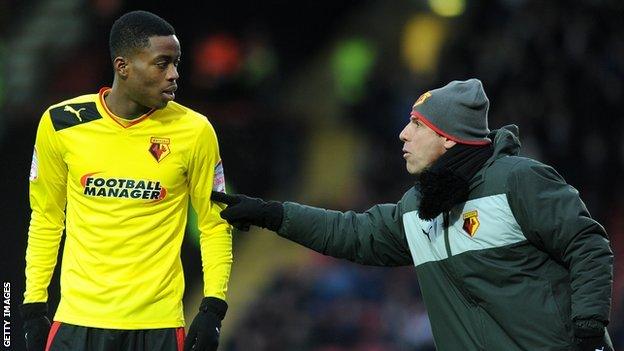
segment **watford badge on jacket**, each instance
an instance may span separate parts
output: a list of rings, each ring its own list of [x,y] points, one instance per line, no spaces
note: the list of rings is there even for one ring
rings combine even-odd
[[[155,137],[151,137],[150,141],[152,145],[149,147],[149,151],[156,160],[158,162],[165,158],[170,152],[169,143],[170,145],[170,138]]]
[[[463,230],[473,238],[480,225],[480,223],[478,217],[478,211],[476,210],[472,210],[474,211],[470,211],[463,214]]]

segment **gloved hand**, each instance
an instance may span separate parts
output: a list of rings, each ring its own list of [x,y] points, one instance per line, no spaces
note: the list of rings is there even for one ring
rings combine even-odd
[[[577,344],[580,351],[614,351],[612,343],[603,322],[595,320],[579,320],[575,322],[574,332]]]
[[[46,315],[47,313],[47,304],[43,302],[41,303],[25,303],[20,306],[20,310],[23,322],[23,329],[25,333],[26,345],[28,351],[44,351],[46,347],[46,344],[51,325],[49,320]]]
[[[243,195],[230,195],[220,192],[212,191],[211,200],[229,205],[220,214],[222,218],[226,220],[236,228],[245,231],[249,230],[250,225],[266,228],[272,231],[277,231],[280,227],[282,222],[284,209],[282,203],[275,201],[267,201],[257,198],[253,198]]]
[[[221,322],[224,317],[228,307],[226,302],[216,297],[204,297],[199,308],[199,312],[192,322],[185,340],[184,347],[184,351],[216,351],[219,343],[219,338],[221,326]]]

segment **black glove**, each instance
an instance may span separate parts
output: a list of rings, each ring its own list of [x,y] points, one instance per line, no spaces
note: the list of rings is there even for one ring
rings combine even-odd
[[[184,351],[214,351],[218,348],[221,323],[227,310],[228,306],[226,302],[218,298],[212,297],[204,297],[199,308],[199,312],[192,322],[185,340],[184,347]]]
[[[250,225],[266,228],[272,231],[277,231],[280,227],[282,222],[284,209],[282,203],[275,201],[267,201],[257,198],[253,198],[243,195],[229,195],[224,193],[213,191],[211,196],[211,200],[229,205],[222,211],[220,215],[237,229],[245,231],[249,230]]]
[[[25,303],[20,306],[20,310],[23,322],[23,329],[25,333],[26,345],[28,351],[45,351],[47,339],[50,329],[50,322],[46,315],[47,313],[47,304],[43,302],[44,303]]]
[[[580,351],[614,351],[612,343],[605,327],[605,323],[595,320],[575,320],[574,332],[577,344]]]

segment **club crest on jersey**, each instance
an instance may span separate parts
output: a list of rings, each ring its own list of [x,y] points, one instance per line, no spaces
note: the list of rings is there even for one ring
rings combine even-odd
[[[169,145],[170,143],[170,138],[151,137],[150,142],[151,144],[149,148],[149,151],[154,158],[155,158],[158,163],[168,155],[171,153]]]
[[[478,217],[478,211],[476,210],[472,210],[474,211],[470,211],[463,214],[463,230],[473,238],[480,225],[480,223]]]

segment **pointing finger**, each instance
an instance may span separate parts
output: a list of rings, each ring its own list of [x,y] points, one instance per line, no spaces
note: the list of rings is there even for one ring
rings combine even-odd
[[[219,202],[228,205],[233,205],[241,201],[235,196],[226,194],[222,192],[212,191],[211,196],[211,200],[217,202]]]

